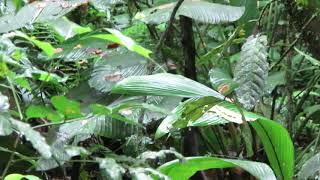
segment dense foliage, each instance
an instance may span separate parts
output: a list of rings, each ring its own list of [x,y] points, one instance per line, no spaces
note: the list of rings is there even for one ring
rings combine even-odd
[[[214,0],[210,1],[200,0],[146,0],[45,0],[41,1],[27,0],[0,0],[0,178],[5,180],[70,179],[136,179],[140,180],[159,179],[185,180],[190,179],[261,179],[265,180],[318,179],[320,170],[320,124],[319,120],[320,106],[320,43],[320,2],[316,0]]]

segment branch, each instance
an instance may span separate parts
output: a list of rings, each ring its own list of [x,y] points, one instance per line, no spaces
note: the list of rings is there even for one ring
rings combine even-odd
[[[175,16],[179,8],[184,1],[185,0],[179,0],[175,6],[171,14],[169,21],[167,25],[167,27],[165,31],[162,35],[159,41],[159,42],[156,47],[155,54],[158,54],[159,53],[162,46],[167,36],[168,36],[171,29],[172,28]]]
[[[273,68],[273,67],[277,66],[287,55],[294,47],[297,43],[302,37],[302,34],[305,33],[306,28],[307,28],[312,21],[317,17],[317,13],[313,15],[309,19],[303,26],[301,30],[301,32],[295,40],[291,43],[289,47],[283,54],[280,58],[271,68],[272,70]]]

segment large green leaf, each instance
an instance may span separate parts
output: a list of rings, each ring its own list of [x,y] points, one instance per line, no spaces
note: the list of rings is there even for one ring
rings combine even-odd
[[[212,96],[220,99],[224,99],[224,96],[213,90],[197,82],[179,75],[175,75],[167,73],[162,73],[158,74],[145,76],[136,76],[127,78],[121,81],[114,86],[112,90],[113,93],[118,93],[136,95],[152,95],[165,96],[188,97],[197,97]]]
[[[230,22],[238,20],[244,12],[244,8],[212,3],[203,1],[184,1],[176,13],[176,19],[181,15],[189,17],[195,20],[200,22],[207,23],[216,24],[224,22]],[[157,7],[145,10],[137,14],[135,18],[140,19],[146,23],[157,24],[163,23],[168,21],[176,3],[168,3],[170,4],[165,4]]]
[[[193,111],[186,111],[188,104],[196,106],[196,100],[191,99],[180,105],[172,112],[173,114],[167,117],[160,125],[157,130],[156,137],[160,137],[169,132],[175,129],[184,128],[190,126],[206,126],[222,124],[232,122],[242,124],[243,122],[243,116],[248,123],[255,129],[264,147],[272,168],[279,179],[287,180],[291,179],[293,175],[294,159],[294,148],[290,136],[285,128],[281,125],[275,122],[257,114],[243,110],[240,111],[236,105],[226,102],[216,102],[212,101],[213,105],[202,112],[202,116],[197,119],[183,117],[191,117],[196,114],[200,115],[201,112],[196,113]]]
[[[30,180],[42,180],[38,177],[33,175],[29,175],[15,174],[11,174],[7,175],[4,179],[5,180],[19,180],[23,179]]]
[[[197,171],[212,169],[217,168],[231,168],[238,167],[243,169],[258,179],[265,180],[277,180],[271,168],[267,165],[263,163],[258,162],[241,160],[231,159],[227,159],[211,157],[190,157],[186,158],[185,162],[180,162],[179,160],[175,160],[164,164],[158,168],[159,171],[168,176],[173,180],[186,180],[193,176]]]
[[[285,128],[281,125],[273,121],[266,119],[261,119],[250,123],[256,131],[264,147],[270,163],[272,168],[279,179],[286,180],[291,180],[293,176],[294,170],[294,147],[289,134]]]
[[[45,138],[38,132],[32,129],[29,124],[21,122],[21,121],[11,119],[13,120],[11,120],[13,128],[17,130],[20,133],[25,136],[27,140],[31,142],[32,146],[45,158],[50,158],[52,155],[50,147],[47,143]]]
[[[37,22],[43,22],[58,18],[62,16],[63,16],[74,9],[78,6],[82,4],[88,2],[85,0],[72,0],[70,1],[58,1],[54,2],[48,1],[37,1],[33,3],[27,5],[22,8],[15,14],[6,15],[0,18],[0,33],[3,33],[21,28],[34,23]]]

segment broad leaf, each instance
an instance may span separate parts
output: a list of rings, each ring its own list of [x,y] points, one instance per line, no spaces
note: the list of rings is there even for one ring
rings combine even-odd
[[[298,179],[300,180],[304,180],[309,178],[310,177],[315,175],[315,173],[320,171],[320,153],[319,153],[315,155],[314,156],[307,160],[300,170],[298,174]]]
[[[128,105],[134,105],[134,107],[128,107],[121,110],[120,109],[120,114],[121,114],[127,118],[132,119],[141,119],[143,120],[143,124],[147,124],[156,120],[158,120],[167,116],[170,112],[173,109],[181,102],[182,98],[178,97],[171,97],[153,96],[149,96],[145,97],[141,96],[134,96],[136,97],[132,97],[120,99],[110,104],[110,107],[122,106],[123,108],[123,104]],[[141,117],[143,114],[143,118]]]
[[[218,68],[214,68],[209,71],[209,73],[210,81],[212,85],[212,87],[220,93],[225,95],[230,93],[239,85],[234,81],[233,81],[230,75],[222,69]]]
[[[148,58],[151,51],[139,45],[130,38],[124,35],[120,32],[116,30],[110,29],[106,29],[113,34],[101,33],[92,33],[80,35],[77,37],[71,38],[62,44],[57,47],[63,51],[55,54],[54,58],[61,58],[67,61],[73,61],[83,59],[87,59],[91,57],[102,57],[102,58],[108,54],[110,50],[107,43],[116,43],[115,46],[122,45],[128,49],[144,57]]]
[[[4,179],[5,180],[19,180],[23,179],[30,180],[42,180],[38,177],[33,175],[29,175],[15,174],[11,174],[7,175]]]
[[[158,74],[145,76],[139,76],[126,78],[115,85],[112,90],[113,93],[117,93],[139,95],[152,95],[165,96],[188,97],[197,97],[212,96],[223,100],[224,96],[209,88],[197,82],[179,75],[175,75],[167,73],[162,73]]]
[[[60,127],[59,132],[66,134],[67,134],[72,137],[79,134],[93,134],[111,138],[122,138],[127,137],[133,134],[138,132],[139,128],[139,125],[135,122],[130,121],[132,120],[126,119],[128,123],[124,123],[124,122],[119,120],[113,119],[104,115],[96,115],[94,116],[89,116],[80,120],[68,123],[65,124]]]
[[[50,43],[38,40],[34,37],[30,37],[27,35],[19,31],[14,32],[10,33],[10,36],[16,36],[21,37],[29,41],[35,45],[42,50],[43,50],[44,53],[49,57],[53,56],[55,52],[55,49]]]
[[[68,99],[64,96],[55,96],[51,98],[51,101],[53,105],[58,111],[64,115],[65,115],[66,119],[70,119],[77,118],[82,116],[80,109],[80,103]]]
[[[32,146],[45,158],[50,158],[52,155],[50,147],[47,143],[44,137],[38,132],[32,129],[29,124],[24,123],[20,121],[15,120],[11,120],[13,128],[17,130],[20,133],[25,136],[27,140],[31,142]]]
[[[3,33],[21,28],[34,23],[37,22],[43,22],[58,18],[65,15],[66,14],[74,9],[78,6],[84,3],[86,3],[86,0],[73,0],[69,1],[60,1],[54,2],[46,1],[40,2],[38,1],[27,5],[20,9],[16,14],[12,14],[0,17],[0,33]]]
[[[160,172],[168,176],[173,180],[187,180],[193,176],[197,171],[212,169],[219,168],[233,168],[238,167],[243,169],[258,179],[265,180],[277,180],[271,168],[267,165],[263,163],[258,162],[241,160],[229,159],[218,158],[212,157],[190,157],[186,158],[185,162],[180,162],[179,160],[175,160],[164,164],[158,168]]]
[[[216,24],[224,22],[232,22],[238,20],[242,16],[244,12],[244,8],[212,3],[203,1],[184,1],[176,13],[176,19],[181,15],[189,17],[195,20],[200,22],[207,23]],[[176,3],[168,3],[170,4],[165,4],[157,7],[145,10],[137,14],[135,18],[143,21],[148,24],[159,24],[168,21]]]
[[[202,98],[193,98],[186,101],[180,104],[172,111],[171,115],[167,116],[161,123],[158,128],[155,135],[155,138],[159,138],[172,131],[179,128],[183,128],[189,126],[199,121],[197,120],[202,117],[204,112],[208,111],[211,107],[219,103],[221,100],[217,99],[213,97],[204,97]],[[218,123],[220,123],[220,119],[221,118],[216,118],[219,120]],[[221,122],[225,124],[225,121]]]
[[[148,71],[147,66],[147,60],[143,57],[127,50],[123,50],[119,51],[115,51],[110,53],[106,59],[102,59],[97,62],[94,67],[93,73],[91,74],[91,78],[89,81],[89,85],[99,91],[104,92],[109,92],[116,83],[117,82],[122,80],[125,78],[132,76],[146,75]]]
[[[149,54],[153,53],[150,50],[146,49],[139,45],[134,42],[131,38],[124,35],[119,31],[115,29],[107,29],[113,36],[114,34],[114,38],[112,38],[112,41],[125,46],[126,47],[130,50],[139,54],[147,58],[149,58]]]
[[[160,124],[157,130],[156,138],[160,137],[169,132],[175,129],[184,128],[190,126],[206,126],[222,124],[232,122],[240,124],[243,123],[243,117],[255,129],[264,147],[270,163],[277,177],[284,180],[291,179],[293,175],[294,161],[294,148],[290,136],[285,128],[279,124],[262,116],[243,110],[239,111],[239,108],[233,104],[226,102],[216,102],[210,109],[210,107],[202,113],[203,115],[197,119],[187,118],[182,117],[191,117],[196,113],[193,111],[185,111],[189,104],[196,106],[197,103],[192,99],[191,99],[180,105],[172,112],[174,114],[169,116]]]
[[[285,128],[281,125],[273,121],[265,119],[260,119],[250,123],[256,131],[264,147],[270,163],[274,171],[278,178],[284,180],[288,180],[292,179],[294,171],[294,147],[289,134]]]
[[[26,111],[27,119],[34,118],[47,118],[49,120],[53,122],[60,122],[63,118],[63,116],[59,113],[54,111],[50,108],[49,107],[41,106],[32,105],[28,107]]]

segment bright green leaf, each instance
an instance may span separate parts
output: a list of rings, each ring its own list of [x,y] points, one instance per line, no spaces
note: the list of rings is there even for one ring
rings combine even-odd
[[[51,101],[54,107],[61,113],[65,115],[67,119],[71,119],[81,117],[82,115],[80,109],[80,103],[68,99],[64,96],[55,96],[51,98]]]
[[[53,122],[58,122],[62,121],[63,117],[58,113],[54,111],[50,108],[49,107],[39,106],[32,105],[28,107],[26,111],[27,119],[34,118],[47,118]]]
[[[238,167],[243,169],[258,179],[265,180],[277,180],[271,168],[267,165],[263,163],[258,162],[241,160],[231,159],[227,159],[211,157],[188,157],[185,161],[181,162],[178,160],[171,161],[162,165],[158,169],[159,171],[168,176],[173,180],[187,180],[193,176],[197,171],[212,169],[219,168],[231,168]]]

